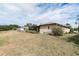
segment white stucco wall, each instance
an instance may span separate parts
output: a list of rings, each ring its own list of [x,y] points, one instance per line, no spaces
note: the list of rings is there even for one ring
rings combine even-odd
[[[40,33],[51,33],[52,31],[52,29],[40,29]],[[71,30],[67,28],[63,28],[61,29],[65,32],[63,33],[69,33],[70,31]]]
[[[40,33],[51,33],[51,29],[40,29]]]
[[[69,33],[70,31],[71,30],[67,28],[63,28],[61,29],[65,32],[63,33]]]

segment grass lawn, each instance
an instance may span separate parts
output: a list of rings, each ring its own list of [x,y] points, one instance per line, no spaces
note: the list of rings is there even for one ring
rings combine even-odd
[[[62,38],[66,38],[70,36],[68,35],[66,35],[62,37],[58,37],[52,36],[41,34],[34,34],[22,32],[12,31],[2,31],[4,32],[0,32],[0,55],[14,55],[15,56],[16,55],[21,56],[19,55],[24,56],[31,55],[35,56],[33,55],[37,56],[41,55],[41,56],[45,55],[43,56],[52,56],[57,55],[55,56],[61,55],[59,56],[65,55],[63,56],[67,55],[65,56],[79,55],[79,49],[78,45],[77,47],[75,43],[71,42],[67,42],[66,40],[62,40]]]

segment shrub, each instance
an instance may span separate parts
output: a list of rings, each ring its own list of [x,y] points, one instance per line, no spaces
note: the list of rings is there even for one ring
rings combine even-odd
[[[53,35],[58,36],[63,36],[64,32],[63,31],[60,27],[56,27],[52,29],[52,31]]]
[[[78,28],[78,33],[79,31],[79,26]]]
[[[37,31],[33,30],[26,30],[26,32],[33,33],[39,33]]]
[[[74,29],[72,28],[70,28],[70,33],[74,33]]]
[[[69,37],[69,41],[68,39],[69,42],[74,42],[74,43],[79,45],[79,34],[72,37]]]

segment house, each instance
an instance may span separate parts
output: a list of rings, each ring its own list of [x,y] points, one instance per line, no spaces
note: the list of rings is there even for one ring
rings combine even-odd
[[[39,32],[42,33],[51,33],[53,28],[56,27],[61,27],[64,33],[69,33],[70,31],[71,30],[67,27],[63,25],[56,23],[48,23],[50,24],[45,24],[39,25]]]
[[[16,29],[19,30],[17,31],[24,32],[28,29],[30,28],[26,26],[27,27],[23,26],[22,26]]]
[[[21,28],[17,28],[17,31],[22,32],[24,32],[25,31],[23,27],[19,27]]]

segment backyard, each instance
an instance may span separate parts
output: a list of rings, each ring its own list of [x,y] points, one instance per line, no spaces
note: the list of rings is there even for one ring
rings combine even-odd
[[[13,31],[1,31],[0,34],[0,55],[3,56],[8,55],[15,56],[13,55],[17,56],[15,55],[21,56],[19,55],[24,56],[41,56],[39,55],[44,56],[52,56],[56,55],[54,56],[58,55],[56,56],[61,55],[59,56],[65,55],[63,56],[67,55],[65,56],[79,55],[79,46],[77,45],[73,42],[69,42],[65,39],[68,39],[68,37],[71,37],[75,35],[76,34],[68,34],[63,36],[57,37],[58,36],[53,36],[42,34],[35,34],[23,32]]]

